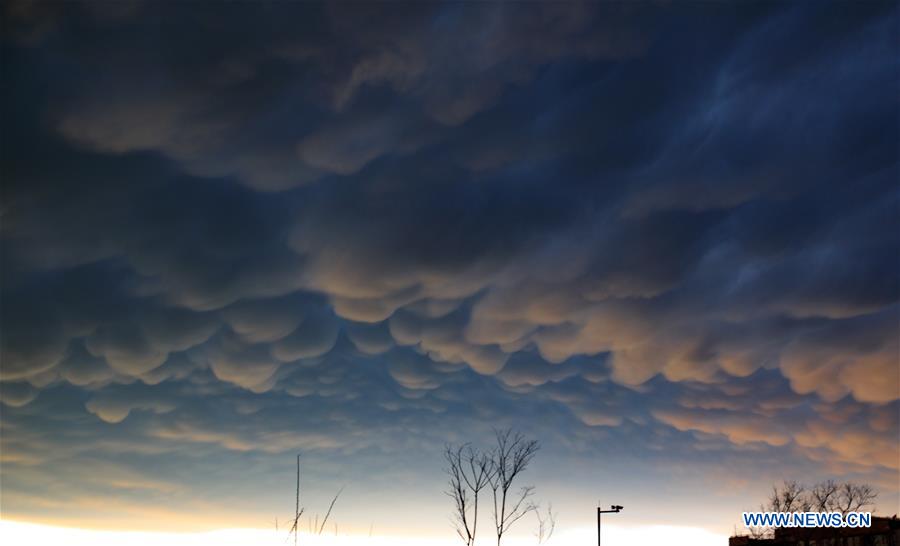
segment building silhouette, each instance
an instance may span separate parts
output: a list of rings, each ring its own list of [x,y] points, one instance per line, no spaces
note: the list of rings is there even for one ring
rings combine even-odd
[[[737,536],[729,538],[729,546],[900,546],[900,520],[896,515],[890,518],[873,516],[871,526],[867,528],[781,528],[775,529],[773,538],[762,539],[745,536]]]

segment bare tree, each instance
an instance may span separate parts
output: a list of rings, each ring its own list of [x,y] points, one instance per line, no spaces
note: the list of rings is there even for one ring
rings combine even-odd
[[[534,512],[538,521],[538,527],[535,533],[538,545],[544,544],[546,542],[551,538],[555,529],[556,521],[556,513],[553,512],[552,505],[548,503],[546,514],[542,515],[540,510],[536,508]]]
[[[773,529],[768,527],[763,527],[748,527],[747,530],[748,530],[747,535],[755,539],[761,539],[770,538],[773,531]],[[735,532],[736,537],[738,532]]]
[[[785,481],[780,488],[775,486],[769,500],[769,504],[763,507],[766,511],[789,512],[817,511],[824,512],[839,512],[843,515],[873,506],[878,494],[870,485],[851,482],[836,482],[832,480],[826,480],[818,483],[808,488],[794,481]]]
[[[481,491],[488,485],[490,477],[493,472],[493,460],[490,455],[479,451],[469,444],[465,444],[457,447],[445,446],[445,459],[448,465],[447,471],[449,478],[448,496],[454,499],[454,517],[457,533],[467,546],[474,544],[477,531],[479,499]]]
[[[850,512],[854,512],[859,511],[864,508],[873,506],[878,494],[869,484],[855,484],[851,482],[845,482],[839,485],[834,504],[834,510],[840,512],[844,515]]]
[[[463,476],[469,489],[472,493],[473,501],[473,522],[472,526],[473,542],[477,530],[480,493],[489,483],[494,471],[494,462],[490,454],[486,454],[468,446],[466,450],[465,460],[468,466],[468,472],[464,472]]]
[[[811,508],[810,498],[805,486],[795,481],[789,481],[785,480],[781,486],[773,486],[773,490],[770,496],[767,511],[778,512],[794,512],[809,511]]]
[[[779,485],[773,485],[772,490],[766,503],[760,505],[759,510],[763,512],[790,512],[809,511],[812,507],[809,494],[804,485],[792,480],[785,480]],[[750,536],[756,538],[771,538],[774,532],[774,527],[764,526],[748,528]]]
[[[524,486],[516,492],[511,491],[514,481],[528,466],[541,446],[534,440],[526,440],[521,433],[507,430],[495,430],[496,447],[493,453],[493,471],[490,475],[489,482],[492,491],[494,523],[498,546],[501,542],[503,536],[513,524],[529,512],[535,510],[535,505],[528,501],[534,492],[534,486]]]
[[[839,485],[833,480],[829,479],[815,485],[809,492],[810,499],[813,509],[822,512],[831,511],[838,493]]]
[[[466,546],[470,546],[474,544],[475,537],[473,528],[469,525],[470,501],[469,490],[464,477],[463,446],[454,447],[447,444],[445,448],[444,457],[448,465],[445,471],[448,475],[448,489],[445,493],[454,500],[454,524],[458,536],[465,542]]]
[[[767,502],[759,507],[762,512],[785,512],[789,513],[813,511],[826,512],[839,512],[843,515],[873,506],[878,493],[869,485],[850,482],[838,482],[827,480],[820,482],[809,488],[798,482],[785,480],[779,485],[774,486]],[[773,536],[774,527],[757,527],[748,529],[750,536],[761,538]]]

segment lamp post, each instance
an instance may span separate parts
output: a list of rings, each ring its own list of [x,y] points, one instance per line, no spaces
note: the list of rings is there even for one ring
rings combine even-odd
[[[612,505],[609,510],[602,510],[598,505],[597,512],[597,518],[598,546],[601,546],[601,514],[606,513],[619,513],[624,507],[620,505]]]

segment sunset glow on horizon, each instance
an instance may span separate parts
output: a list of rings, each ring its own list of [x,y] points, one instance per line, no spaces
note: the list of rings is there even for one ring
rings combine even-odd
[[[162,544],[169,546],[269,546],[292,545],[294,540],[272,530],[252,529],[229,529],[200,533],[159,533],[124,531],[100,531],[20,523],[0,520],[0,535],[16,544],[32,544],[40,546],[63,543],[67,546],[158,546]],[[627,544],[631,546],[656,546],[663,540],[670,546],[720,546],[726,537],[701,529],[685,527],[658,526],[627,528],[610,525],[604,529],[604,537],[610,544]],[[458,545],[458,539],[366,535],[310,535],[302,532],[297,543],[307,546],[452,546]],[[566,532],[546,542],[547,546],[562,546],[579,544],[592,545],[596,539],[596,528],[584,528]],[[514,537],[504,543],[513,546],[530,546],[534,544],[534,537]]]

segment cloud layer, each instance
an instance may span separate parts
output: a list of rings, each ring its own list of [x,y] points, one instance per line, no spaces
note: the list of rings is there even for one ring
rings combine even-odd
[[[221,460],[223,469],[249,456],[271,471],[276,457],[299,450],[384,461],[386,475],[403,472],[397,455],[488,432],[491,424],[516,424],[589,460],[612,438],[646,464],[724,467],[771,459],[808,476],[840,474],[878,483],[889,500],[897,494],[900,378],[897,326],[900,315],[897,10],[891,3],[759,6],[612,4],[422,4],[393,9],[352,4],[228,5],[214,13],[200,5],[11,3],[6,6],[3,61],[11,82],[1,103],[9,134],[2,153],[0,390],[5,511],[31,517],[59,508],[48,500],[49,468],[77,506],[79,491],[132,498],[149,487],[148,503],[196,501],[173,485],[198,453]],[[121,469],[122,479],[83,484],[63,472],[76,463]],[[215,499],[214,470],[194,480],[205,500]]]

